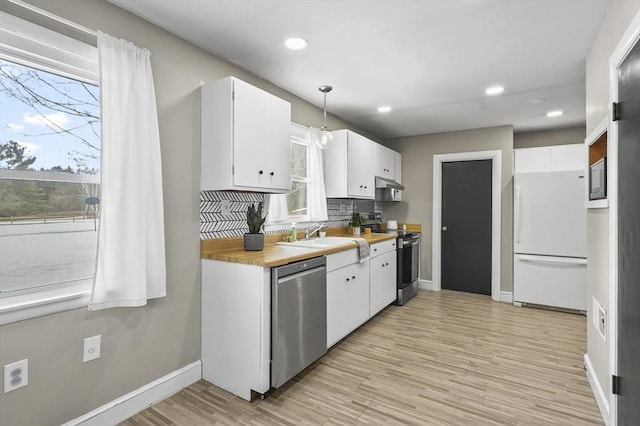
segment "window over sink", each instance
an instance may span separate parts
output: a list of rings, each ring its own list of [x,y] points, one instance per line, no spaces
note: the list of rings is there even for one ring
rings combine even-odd
[[[264,198],[268,209],[267,223],[272,224],[283,223],[327,220],[326,198],[325,194],[322,159],[320,149],[315,142],[319,135],[317,130],[294,123],[291,124],[291,160],[290,167],[291,181],[290,192],[286,194],[269,194]]]

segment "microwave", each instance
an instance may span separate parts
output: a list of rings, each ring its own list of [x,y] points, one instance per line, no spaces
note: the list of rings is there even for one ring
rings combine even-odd
[[[607,184],[607,177],[606,156],[590,166],[589,175],[589,200],[595,200],[604,199],[608,196],[606,190]]]

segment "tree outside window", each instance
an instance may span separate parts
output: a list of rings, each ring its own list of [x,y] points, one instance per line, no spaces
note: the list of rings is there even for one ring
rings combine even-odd
[[[0,256],[3,260],[0,264],[0,293],[4,293],[92,278],[94,266],[97,234],[94,225],[95,215],[99,214],[98,205],[92,205],[86,201],[99,199],[100,144],[100,113],[99,90],[96,85],[5,60],[0,60]]]

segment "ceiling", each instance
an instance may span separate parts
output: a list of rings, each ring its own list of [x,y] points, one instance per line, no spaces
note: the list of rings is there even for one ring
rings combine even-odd
[[[331,85],[334,89],[327,97],[327,111],[381,138],[390,138],[511,124],[517,132],[579,126],[585,123],[585,58],[607,7],[606,0],[234,0],[108,0],[320,107],[324,101],[318,86]],[[310,43],[305,50],[292,51],[285,48],[282,41],[289,36],[301,36]],[[488,96],[483,91],[492,84],[505,86],[504,95]],[[546,112],[559,109],[565,111],[561,117],[547,118]],[[382,105],[392,106],[392,112],[380,115],[376,108]],[[532,104],[531,99],[545,99],[542,103]]]

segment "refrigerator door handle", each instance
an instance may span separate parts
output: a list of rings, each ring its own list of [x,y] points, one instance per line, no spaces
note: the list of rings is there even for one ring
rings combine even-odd
[[[519,255],[518,258],[520,261],[542,263],[563,265],[567,265],[580,266],[587,265],[587,259],[579,258],[563,258],[543,256],[523,255]]]
[[[520,213],[521,207],[520,203],[521,199],[521,192],[520,187],[518,184],[515,188],[515,200],[514,205],[515,209],[514,214],[514,238],[516,243],[520,243],[521,237],[520,238],[521,233],[520,226],[521,221],[520,220]]]

